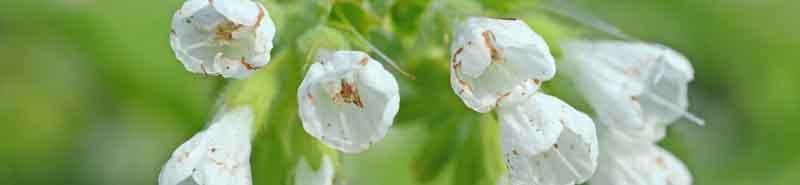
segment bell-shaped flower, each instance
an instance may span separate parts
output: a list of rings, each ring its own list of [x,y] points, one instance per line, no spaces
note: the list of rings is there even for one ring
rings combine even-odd
[[[335,176],[335,171],[333,163],[328,155],[323,155],[322,162],[319,169],[315,170],[312,168],[308,161],[303,158],[298,162],[296,168],[295,167],[294,185],[333,185]]]
[[[548,46],[540,35],[536,33],[523,21],[516,19],[497,19],[481,17],[472,17],[457,27],[455,38],[451,46],[451,85],[454,91],[468,107],[478,112],[489,112],[496,106],[500,98],[511,92],[513,88],[528,81],[532,81],[538,90],[539,83],[553,78],[556,71],[553,57],[550,52]]]
[[[386,71],[381,64],[369,57],[366,53],[357,51],[338,51],[333,53],[321,52],[315,63],[311,65],[305,77],[298,90],[299,114],[306,132],[318,139],[323,143],[344,152],[353,153],[361,152],[384,137],[393,123],[393,119],[398,112],[400,96],[397,82],[393,75]]]
[[[185,143],[177,148],[163,167],[159,176],[159,185],[195,184],[200,185],[228,185],[232,184],[247,185],[252,184],[249,158],[251,149],[251,142],[254,132],[253,124],[254,120],[254,115],[250,107],[242,107],[231,110],[223,109],[210,124],[206,129],[198,133]]]
[[[260,3],[250,0],[189,0],[184,3],[182,8],[175,13],[172,22],[172,31],[170,35],[171,46],[177,58],[189,72],[211,75],[220,75],[224,77],[240,79],[248,76],[255,70],[265,65],[269,62],[273,46],[272,42],[275,34],[275,26],[270,17],[268,12]]]
[[[664,127],[682,116],[699,123],[703,122],[685,111],[688,105],[687,94],[687,85],[693,78],[693,68],[686,58],[678,52],[660,45],[636,42],[610,41],[570,41],[562,44],[565,54],[563,70],[574,80],[578,89],[586,98],[597,114],[597,118],[610,126],[627,133],[636,134],[647,133],[637,137],[658,140],[663,137]]]
[[[509,185],[559,185],[576,184],[584,182],[590,178],[594,172],[597,164],[598,147],[593,120],[583,113],[576,110],[564,102],[554,97],[542,93],[526,91],[534,94],[514,103],[502,103],[498,110],[502,147],[509,174]]]
[[[686,166],[677,158],[667,151],[661,148],[652,142],[627,135],[611,128],[607,128],[603,126],[598,126],[599,133],[600,149],[598,169],[596,173],[590,180],[590,184],[595,185],[688,185],[692,184],[692,178]]]

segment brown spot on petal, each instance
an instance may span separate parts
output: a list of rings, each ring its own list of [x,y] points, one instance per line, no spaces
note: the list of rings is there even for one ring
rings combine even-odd
[[[631,100],[637,103],[640,102],[640,97],[638,96],[631,96]]]
[[[496,107],[500,105],[498,104],[505,98],[511,94],[511,92],[505,92],[507,93],[499,94],[499,95],[495,103],[495,105]]]
[[[366,56],[364,59],[363,57],[363,59],[359,61],[359,64],[363,66],[367,65],[369,60]]]
[[[656,157],[656,165],[662,168],[666,168],[665,162],[663,158],[662,157],[658,157],[657,159]]]
[[[541,84],[541,80],[537,79],[533,79],[535,80],[532,80],[532,83],[537,86],[539,86]]]
[[[258,28],[261,24],[261,22],[264,16],[265,16],[265,12],[262,6],[257,5],[259,9],[259,14],[257,16],[255,27],[256,28]]]
[[[495,19],[505,20],[509,20],[511,21],[518,20],[518,18],[504,17],[491,17]]]
[[[519,155],[519,154],[518,150],[514,149],[512,149],[512,154],[515,155]]]
[[[629,69],[625,69],[623,72],[625,75],[633,77],[638,76],[642,75],[641,74],[640,70],[636,68],[627,68]]]
[[[502,63],[502,60],[499,60],[498,54],[498,50],[495,46],[495,39],[493,33],[490,31],[484,31],[482,34],[485,44],[488,48],[490,52],[490,56],[493,62],[500,63]]]
[[[240,60],[240,62],[246,69],[251,70],[255,70],[259,68],[254,65],[247,62],[246,61],[244,57],[243,56]]]
[[[314,103],[314,97],[311,93],[307,93],[307,97],[312,104]]]
[[[559,145],[557,144],[553,144],[553,148],[558,149],[559,149]]]
[[[341,80],[341,89],[338,95],[338,96],[342,97],[344,103],[350,103],[362,109],[364,108],[364,106],[357,89],[354,85],[348,83],[344,80]],[[335,101],[335,96],[334,98],[334,103]]]
[[[459,84],[460,84],[465,87],[465,89],[471,92],[474,92],[470,84],[468,84],[468,82],[464,80],[460,79],[458,79]]]

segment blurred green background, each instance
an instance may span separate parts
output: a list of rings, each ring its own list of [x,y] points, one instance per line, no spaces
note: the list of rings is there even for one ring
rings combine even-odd
[[[183,0],[46,0],[22,1],[0,0],[0,70],[0,125],[0,184],[17,185],[40,184],[155,184],[161,166],[177,146],[203,127],[211,112],[224,82],[217,78],[193,75],[185,71],[172,53],[168,40],[171,16],[182,5]],[[696,70],[696,77],[690,88],[691,111],[708,120],[703,128],[682,121],[669,129],[669,138],[661,143],[688,164],[697,185],[797,184],[800,178],[800,138],[800,75],[796,61],[800,56],[800,1],[784,0],[589,0],[575,2],[576,6],[609,22],[632,36],[646,41],[662,43],[682,52],[691,59]],[[536,9],[520,9],[517,4],[527,4],[525,0],[502,1],[482,0],[466,3],[456,0],[366,0],[362,1],[338,1],[335,8],[345,12],[359,30],[368,32],[369,38],[401,64],[408,67],[420,79],[412,81],[399,76],[404,93],[399,122],[414,122],[419,124],[397,123],[386,139],[364,154],[340,156],[350,184],[460,184],[477,183],[464,178],[491,172],[475,170],[468,161],[481,155],[470,154],[476,145],[466,145],[484,125],[469,124],[478,117],[465,111],[449,88],[446,71],[417,67],[423,64],[448,65],[442,43],[417,46],[412,38],[440,33],[440,17],[457,16],[451,8],[429,8],[433,4],[468,9],[462,12],[483,12],[488,15],[539,15]],[[295,50],[282,60],[300,63],[304,62],[294,47],[296,38],[314,22],[290,22],[296,18],[319,13],[302,7],[321,6],[319,0],[299,1],[284,0],[266,2],[279,28],[275,52]],[[271,137],[258,137],[254,143],[253,165],[256,184],[281,181],[285,177],[267,174],[290,169],[267,152]],[[529,22],[535,29],[559,32],[558,28],[545,28],[551,21]],[[430,49],[424,57],[409,57],[413,48]],[[580,106],[580,100],[565,93],[564,98]],[[459,109],[449,112],[425,113],[426,109],[440,110]],[[434,93],[426,99],[414,93],[422,91]],[[296,117],[292,112],[278,111],[288,119]],[[392,27],[397,34],[387,34],[385,27]],[[289,85],[299,79],[286,76]],[[283,93],[294,89],[277,89]],[[414,83],[439,85],[431,87]]]

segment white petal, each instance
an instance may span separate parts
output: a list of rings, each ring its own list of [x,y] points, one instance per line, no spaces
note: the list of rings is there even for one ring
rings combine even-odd
[[[326,155],[323,155],[322,163],[320,167],[315,172],[310,165],[304,158],[299,161],[295,170],[294,185],[333,185],[335,170],[330,158]]]
[[[595,171],[597,156],[597,140],[593,121],[587,116],[571,107],[557,98],[540,93],[536,94],[525,102],[514,106],[502,106],[498,112],[501,126],[501,140],[507,167],[509,171],[509,182],[513,185],[561,185],[581,183],[587,180]]]
[[[551,79],[555,74],[555,67],[554,60],[545,41],[526,24],[520,20],[510,20],[473,17],[467,20],[460,26],[454,42],[451,47],[452,56],[451,65],[451,85],[456,94],[463,100],[466,105],[476,111],[485,113],[494,108],[500,98],[512,91],[514,87],[532,80],[538,90],[539,83]]]
[[[685,111],[688,105],[687,96],[687,85],[692,79],[693,71],[687,59],[678,53],[661,45],[632,42],[602,41],[571,41],[562,45],[565,52],[565,62],[568,66],[565,70],[575,81],[579,90],[587,99],[596,112],[600,120],[622,130],[637,132],[656,132],[650,139],[657,140],[663,136],[663,127],[681,116],[692,116]]]
[[[197,0],[188,0],[174,16],[172,22],[172,30],[170,37],[171,46],[177,58],[189,72],[208,75],[220,75],[227,78],[235,78],[239,79],[247,77],[255,70],[265,65],[269,62],[275,31],[274,25],[266,9],[259,3],[247,0],[217,0],[213,1]]]
[[[191,182],[201,185],[252,184],[249,159],[251,147],[250,142],[253,132],[252,126],[254,119],[252,111],[249,107],[243,107],[233,110],[223,110],[206,130],[200,132],[178,148],[164,166],[159,177],[159,185],[176,185]]]
[[[692,184],[692,178],[686,166],[678,159],[668,152],[649,141],[636,139],[624,135],[618,131],[613,131],[605,128],[601,128],[600,140],[601,142],[601,148],[597,173],[591,178],[590,183],[594,185],[688,185]]]
[[[383,138],[391,125],[399,107],[399,89],[395,78],[376,61],[370,58],[366,53],[354,51],[339,51],[327,56],[321,56],[316,63],[312,64],[298,90],[299,112],[304,127],[307,132],[324,143],[343,152],[354,153],[362,151]]]

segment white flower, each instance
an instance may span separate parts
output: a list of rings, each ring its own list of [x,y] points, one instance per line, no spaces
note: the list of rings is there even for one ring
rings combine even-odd
[[[319,56],[316,63],[312,64],[298,90],[299,114],[305,130],[311,135],[326,144],[343,152],[356,153],[367,149],[371,144],[380,140],[384,137],[399,109],[399,98],[398,85],[394,77],[376,61],[372,59],[365,53],[357,51],[338,51],[334,53],[324,53]]]
[[[509,183],[513,185],[563,185],[581,183],[589,179],[595,170],[598,149],[594,124],[591,118],[556,98],[542,93],[534,92],[527,92],[535,94],[517,104],[505,104],[500,106],[498,110],[502,146],[507,167],[509,171]]]
[[[312,168],[308,162],[304,157],[298,162],[295,170],[294,183],[296,185],[333,185],[335,170],[333,164],[331,160],[327,155],[323,155],[321,166],[315,172]]]
[[[241,107],[233,110],[222,110],[207,129],[198,133],[185,143],[178,147],[163,167],[159,176],[159,185],[193,184],[204,185],[248,185],[252,184],[249,159],[251,148],[251,139],[254,133],[253,128],[254,116],[250,107]]]
[[[681,116],[685,116],[699,123],[703,121],[694,117],[686,111],[688,105],[687,94],[687,85],[693,78],[693,70],[691,65],[684,56],[664,46],[653,44],[634,42],[608,41],[572,41],[562,44],[565,54],[566,71],[574,79],[580,92],[584,95],[597,114],[598,119],[612,127],[630,134],[637,134],[642,138],[647,138],[654,141],[662,138],[664,134],[664,127]]]
[[[270,17],[268,12],[260,3],[250,0],[187,0],[179,11],[175,13],[172,22],[172,31],[170,35],[171,45],[177,58],[189,72],[211,75],[221,75],[227,78],[245,78],[255,70],[267,64],[270,59],[270,52],[273,46],[272,41],[275,34],[275,26]]]
[[[687,168],[681,161],[671,154],[650,141],[630,137],[612,129],[601,126],[599,129],[599,139],[601,143],[601,148],[597,173],[591,178],[590,183],[593,185],[688,185],[692,184],[692,178]]]
[[[458,27],[455,39],[451,47],[452,58],[451,63],[451,85],[454,91],[463,101],[469,107],[475,111],[485,113],[490,111],[497,106],[498,101],[515,87],[523,83],[534,83],[536,90],[541,82],[551,79],[555,74],[555,67],[554,60],[545,41],[526,24],[522,20],[512,19],[496,19],[480,17],[474,17],[468,19]]]

